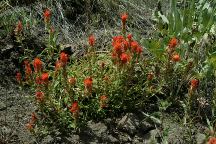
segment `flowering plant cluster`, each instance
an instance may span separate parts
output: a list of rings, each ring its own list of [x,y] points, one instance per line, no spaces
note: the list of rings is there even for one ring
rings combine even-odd
[[[182,49],[182,46],[186,46],[191,45],[180,37],[174,36],[167,37],[163,39],[145,41],[145,44],[137,42],[131,33],[127,34],[127,28],[128,14],[124,13],[121,17],[122,27],[122,33],[112,38],[109,51],[104,53],[97,53],[96,48],[97,39],[92,33],[88,38],[88,49],[84,56],[78,59],[73,57],[65,51],[58,50],[56,46],[55,33],[54,29],[51,25],[51,11],[47,8],[43,14],[46,31],[48,29],[49,37],[48,44],[42,53],[32,60],[26,58],[23,62],[23,75],[19,71],[16,75],[17,82],[21,85],[29,85],[33,88],[34,94],[34,98],[37,108],[32,114],[31,118],[26,126],[31,132],[37,132],[42,128],[48,131],[53,127],[56,127],[63,131],[67,129],[79,127],[84,122],[91,119],[100,119],[110,115],[115,115],[123,111],[129,111],[140,108],[145,108],[151,102],[157,102],[161,100],[165,100],[174,105],[180,106],[183,105],[184,109],[184,116],[185,124],[188,124],[193,114],[192,106],[196,104],[195,99],[198,98],[198,94],[202,79],[198,74],[197,70],[198,64],[194,55],[194,51]],[[22,34],[22,23],[19,21],[15,31],[18,41]],[[47,64],[47,60],[42,59],[45,51],[51,59],[58,57],[55,61],[54,66],[51,62]],[[146,53],[149,48],[154,57],[144,55],[144,51]],[[159,56],[155,53],[159,48],[163,49]],[[210,144],[216,140],[213,137],[209,141]],[[54,69],[47,68],[48,65],[52,65]]]

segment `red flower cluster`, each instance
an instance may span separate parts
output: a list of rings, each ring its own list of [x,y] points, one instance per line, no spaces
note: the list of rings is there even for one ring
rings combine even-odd
[[[210,139],[209,137],[208,144],[216,144],[216,138],[215,137],[211,137]]]
[[[20,34],[23,29],[23,26],[21,21],[19,20],[17,25],[15,29],[15,33],[16,35]]]
[[[59,60],[57,60],[55,64],[55,71],[58,71],[61,67],[61,61]]]
[[[21,74],[22,73],[18,72],[16,74],[16,79],[18,83],[20,83],[22,78]]]
[[[44,73],[41,75],[41,79],[43,83],[47,84],[49,81],[49,74],[48,73]]]
[[[175,37],[173,38],[169,41],[169,45],[168,43],[169,48],[175,48],[178,42],[178,41]]]
[[[127,18],[128,20],[128,15],[125,13],[121,15],[122,24],[122,28],[125,29],[126,23]]]
[[[87,77],[84,81],[84,83],[85,89],[89,92],[93,91],[92,90],[93,80],[90,76],[88,79]]]
[[[32,131],[34,127],[34,125],[37,119],[36,114],[33,112],[31,116],[31,121],[30,119],[29,123],[26,124],[26,128],[30,131]]]
[[[108,97],[106,95],[102,95],[101,97],[100,95],[100,108],[102,108],[107,107],[106,102],[107,104]]]
[[[172,60],[175,62],[176,62],[180,61],[180,57],[179,54],[175,54],[172,56]]]
[[[94,35],[90,35],[88,41],[89,41],[89,45],[93,47],[95,43],[95,39]]]
[[[25,69],[26,79],[29,79],[30,75],[31,77],[32,71],[30,64],[28,60],[25,60],[24,63]]]
[[[39,102],[43,102],[44,98],[44,93],[42,92],[36,92],[35,96],[36,94],[36,100]]]
[[[49,74],[48,73],[44,73],[39,77],[40,76],[36,77],[35,82],[36,80],[36,84],[40,85],[41,84],[48,84],[49,80]]]
[[[42,62],[39,58],[35,58],[33,62],[34,69],[36,73],[41,71],[42,69]]]
[[[195,90],[198,86],[199,84],[199,80],[195,79],[192,79],[191,82],[191,90]]]
[[[51,15],[51,11],[48,9],[46,9],[43,14],[45,23],[48,23],[50,21]]]
[[[122,53],[120,57],[122,63],[125,64],[130,61],[130,55],[126,54],[127,53]]]
[[[117,36],[113,37],[113,41],[112,44],[113,48],[112,57],[115,62],[122,62],[120,63],[125,64],[129,62],[131,57],[131,55],[137,55],[141,54],[142,50],[142,49],[138,43],[139,42],[137,42],[133,40],[132,39],[132,35],[130,34],[127,36],[128,40],[124,38],[124,37],[120,35],[121,36]]]
[[[68,60],[69,59],[67,54],[65,52],[61,52],[60,57],[60,59],[62,66],[65,66]]]
[[[71,112],[74,113],[78,112],[79,108],[78,102],[77,101],[73,102],[73,103],[70,109]]]

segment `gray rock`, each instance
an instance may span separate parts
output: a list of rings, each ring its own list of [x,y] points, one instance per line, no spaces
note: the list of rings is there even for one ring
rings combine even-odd
[[[141,121],[139,125],[139,129],[144,133],[146,133],[155,128],[156,127],[152,124],[146,121]]]
[[[1,132],[6,135],[8,135],[12,132],[11,129],[5,126],[4,125],[1,129]]]
[[[196,140],[197,144],[203,144],[205,142],[206,136],[205,134],[199,133],[197,134],[196,135]]]
[[[124,131],[125,132],[131,134],[129,135],[134,135],[138,132],[139,126],[139,121],[138,119],[134,114],[130,113],[128,114],[126,114],[118,123],[117,128]]]
[[[123,142],[124,143],[132,141],[132,140],[129,135],[128,135],[125,133],[119,133],[118,137],[120,142]]]
[[[93,123],[91,120],[89,123],[88,121],[88,126],[93,132],[96,136],[101,137],[106,134],[107,130],[107,126],[103,123],[99,122],[100,123]]]
[[[50,135],[49,135],[45,137],[42,142],[43,144],[52,143],[54,142],[54,138]]]
[[[117,139],[111,135],[108,135],[108,141],[109,141],[113,143],[118,143],[119,142],[118,139]]]
[[[144,144],[149,144],[153,143],[153,144],[157,143],[157,139],[159,132],[159,130],[155,129],[150,131],[145,135],[144,135],[143,139],[144,137]]]

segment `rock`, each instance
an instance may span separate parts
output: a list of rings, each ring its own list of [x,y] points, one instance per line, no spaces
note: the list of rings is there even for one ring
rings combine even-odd
[[[119,133],[118,137],[120,142],[123,143],[129,142],[132,141],[132,140],[129,135],[128,135],[125,133]]]
[[[7,107],[5,103],[1,102],[0,103],[0,111],[2,111],[6,109]]]
[[[131,134],[129,135],[134,135],[138,132],[139,126],[139,122],[138,118],[133,114],[131,113],[127,114],[118,122],[117,128],[125,132]]]
[[[142,138],[137,136],[136,134],[133,139],[133,143],[136,144],[142,144],[143,143],[143,139]]]
[[[206,136],[205,134],[199,133],[197,134],[196,135],[196,140],[197,144],[203,144],[205,142]]]
[[[49,135],[45,137],[42,142],[43,144],[52,143],[54,142],[54,138],[50,135]]]
[[[143,139],[144,137],[144,144],[157,143],[158,133],[159,135],[159,130],[155,129],[150,131],[145,135],[144,135]]]
[[[10,128],[8,128],[5,126],[4,125],[1,129],[1,131],[4,135],[8,135],[12,132]]]
[[[108,141],[112,143],[118,143],[119,142],[118,139],[117,139],[111,135],[108,135]]]
[[[149,131],[154,129],[156,127],[154,125],[146,121],[141,121],[139,125],[139,128],[143,134],[144,133],[150,132]]]
[[[107,126],[103,123],[102,122],[96,123],[94,123],[90,121],[88,124],[89,127],[93,132],[96,136],[101,137],[106,134],[107,130]]]

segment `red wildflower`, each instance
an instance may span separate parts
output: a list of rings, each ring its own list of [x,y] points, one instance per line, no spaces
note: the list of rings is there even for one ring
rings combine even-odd
[[[124,47],[124,51],[128,51],[127,50],[129,47],[129,42],[125,40],[123,42]]]
[[[23,27],[22,22],[19,20],[15,30],[15,34],[17,35],[22,31]]]
[[[68,81],[73,87],[76,83],[76,78],[74,77],[72,77],[68,79]]]
[[[100,95],[100,107],[103,108],[108,106],[106,104],[108,99],[106,95],[102,95],[101,97]]]
[[[73,103],[71,107],[70,110],[71,113],[78,113],[79,111],[79,106],[77,101],[76,101],[74,102]]]
[[[42,68],[42,62],[39,58],[35,58],[33,62],[33,64],[35,72],[40,72]]]
[[[121,19],[124,26],[125,25],[127,18],[128,20],[128,15],[125,13],[121,15]]]
[[[171,39],[168,45],[170,49],[171,48],[175,48],[178,42],[178,41],[175,37]]]
[[[124,41],[124,37],[120,35],[121,36],[117,36],[113,37],[113,41],[112,44],[113,48],[116,44],[117,43],[122,43]]]
[[[65,52],[61,52],[60,57],[60,61],[61,61],[63,66],[65,66],[68,60],[68,56]]]
[[[102,95],[101,97],[100,95],[100,101],[106,101],[108,99],[106,95]]]
[[[172,60],[175,62],[176,62],[180,61],[180,57],[179,54],[175,54],[172,56]]]
[[[114,49],[116,53],[120,55],[122,52],[122,47],[121,43],[117,43],[114,45]]]
[[[44,99],[44,93],[42,92],[36,92],[36,100],[40,102],[42,102]]]
[[[92,89],[92,85],[93,81],[91,77],[87,78],[84,80],[85,89],[86,88],[87,90],[91,90]]]
[[[26,60],[24,61],[25,67],[26,80],[27,79],[28,79],[32,73],[32,70],[30,64],[28,60]]]
[[[136,52],[136,51],[139,46],[138,42],[134,41],[132,41],[131,44],[131,48],[132,52]]]
[[[34,130],[33,129],[33,124],[30,122],[26,124],[26,128],[30,131]]]
[[[136,50],[137,55],[138,54],[141,54],[143,50],[139,45]]]
[[[35,122],[37,119],[36,114],[33,112],[31,115],[31,122],[34,123],[35,123]]]
[[[42,84],[42,82],[41,77],[37,76],[35,80],[36,84],[39,84],[37,85]]]
[[[94,35],[90,35],[88,41],[89,39],[89,45],[93,47],[95,43],[95,39]]]
[[[60,69],[61,67],[61,61],[59,60],[57,60],[55,64],[55,69],[56,71]]]
[[[191,89],[193,90],[197,88],[199,84],[199,80],[196,79],[192,79],[191,82]]]
[[[215,137],[211,137],[210,139],[209,137],[208,144],[216,144],[216,138]]]
[[[50,20],[51,15],[51,11],[48,9],[46,9],[43,14],[45,23],[48,23]]]
[[[130,42],[132,39],[132,34],[128,34],[127,37]]]
[[[22,77],[20,72],[17,72],[16,74],[16,78],[17,82],[19,82],[20,84]]]
[[[47,73],[43,73],[41,76],[41,81],[45,84],[47,84],[49,80],[49,74]]]
[[[124,64],[128,62],[129,62],[130,58],[130,56],[128,54],[124,53],[122,53],[120,57],[122,63]]]

